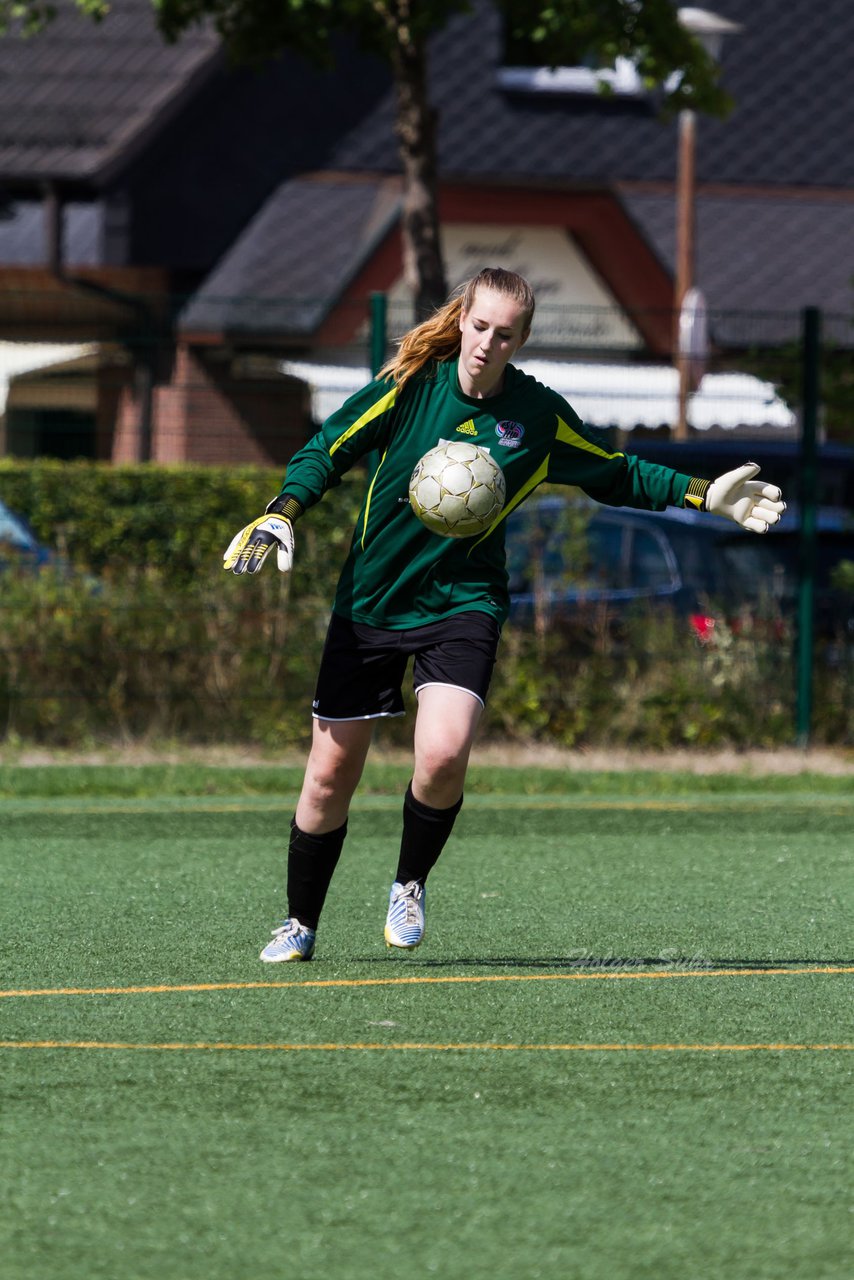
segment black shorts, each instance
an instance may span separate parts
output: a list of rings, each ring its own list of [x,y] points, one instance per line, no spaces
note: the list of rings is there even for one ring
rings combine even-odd
[[[326,720],[349,720],[396,716],[404,713],[402,685],[409,656],[413,657],[413,687],[416,694],[427,685],[443,685],[462,688],[484,704],[497,654],[500,632],[499,622],[484,612],[470,611],[415,628],[396,631],[357,623],[332,614],[319,670],[313,708],[313,717]]]

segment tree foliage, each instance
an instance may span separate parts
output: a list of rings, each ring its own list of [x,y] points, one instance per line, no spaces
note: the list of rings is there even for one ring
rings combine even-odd
[[[496,6],[503,14],[507,36],[543,47],[543,65],[553,66],[597,60],[606,67],[618,57],[632,58],[648,87],[662,86],[676,71],[681,74],[668,90],[666,107],[675,108],[690,105],[715,115],[726,111],[729,101],[719,85],[716,64],[680,23],[672,0],[496,0]],[[391,60],[400,46],[423,49],[431,35],[442,29],[453,15],[471,11],[471,0],[150,0],[163,38],[173,42],[193,26],[211,21],[236,60],[259,63],[292,48],[320,62],[329,62],[331,38],[342,32],[356,36],[364,48]],[[0,33],[17,30],[26,35],[36,34],[57,16],[58,6],[50,0],[0,0]],[[112,0],[72,0],[79,12],[99,21],[113,10]]]

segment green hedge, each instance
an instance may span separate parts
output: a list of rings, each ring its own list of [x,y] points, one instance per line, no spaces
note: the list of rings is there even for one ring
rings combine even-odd
[[[10,508],[26,518],[39,539],[60,551],[77,569],[114,574],[160,568],[174,582],[219,570],[222,554],[234,532],[259,513],[280,490],[282,471],[263,468],[112,466],[83,462],[66,463],[45,460],[32,463],[0,462],[0,497]],[[319,506],[310,523],[316,537],[338,540],[337,530],[353,522],[359,506],[359,482],[342,485],[343,501]]]
[[[221,571],[221,556],[230,539],[279,489],[281,476],[267,469],[0,463],[0,498],[28,519],[37,535],[61,554],[57,569],[35,575],[6,572],[2,579],[0,654],[0,740],[75,746],[118,740],[160,739],[303,746],[309,739],[311,697],[332,594],[360,502],[362,485],[356,476],[299,523],[294,573],[285,577],[269,567],[255,578],[239,578]],[[592,747],[769,746],[790,744],[794,735],[794,670],[791,644],[762,634],[718,632],[714,647],[695,645],[680,619],[639,615],[619,636],[605,625],[506,629],[484,726],[485,737]],[[846,743],[854,740],[851,648],[820,651],[816,667],[815,742]],[[380,731],[385,742],[409,743],[412,718],[384,722]]]

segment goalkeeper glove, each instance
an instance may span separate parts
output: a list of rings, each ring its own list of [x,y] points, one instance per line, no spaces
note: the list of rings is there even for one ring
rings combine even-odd
[[[302,511],[302,505],[283,496],[273,500],[266,508],[266,513],[242,529],[234,538],[224,554],[223,567],[237,575],[258,573],[272,547],[277,547],[277,563],[280,571],[287,572],[292,568],[294,547],[293,521]]]
[[[704,496],[704,509],[711,513],[727,517],[743,527],[757,533],[765,533],[770,526],[778,522],[786,508],[780,489],[776,486],[754,480],[760,469],[757,463],[746,463],[711,482]]]

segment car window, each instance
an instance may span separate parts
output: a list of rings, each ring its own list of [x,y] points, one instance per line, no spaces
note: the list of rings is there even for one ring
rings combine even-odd
[[[632,534],[629,573],[632,584],[639,588],[655,589],[675,585],[675,575],[662,544],[649,530],[635,529]]]
[[[559,590],[569,585],[589,587],[597,585],[595,549],[591,547],[589,535],[566,504],[534,504],[523,512],[515,513],[508,522],[507,547],[507,566],[511,592],[532,591],[536,584],[547,590]]]
[[[663,536],[639,527],[620,513],[595,512],[581,535],[568,529],[564,511],[534,507],[525,522],[517,521],[513,529],[514,536],[508,540],[508,563],[511,591],[531,590],[536,580],[544,590],[554,591],[569,587],[581,592],[622,591],[651,591],[680,584]]]
[[[594,518],[588,527],[587,533],[588,549],[588,570],[585,576],[585,586],[598,589],[620,589],[628,585],[627,578],[628,570],[624,530],[621,524],[610,520]]]
[[[542,545],[542,575],[547,582],[564,579],[571,568],[568,562],[567,550],[566,546],[567,538],[560,530],[550,534],[544,541]]]
[[[668,521],[664,533],[677,562],[679,580],[695,592],[710,597],[716,597],[725,593],[729,571],[724,564],[720,550],[721,539],[718,531],[703,525],[681,525]]]

